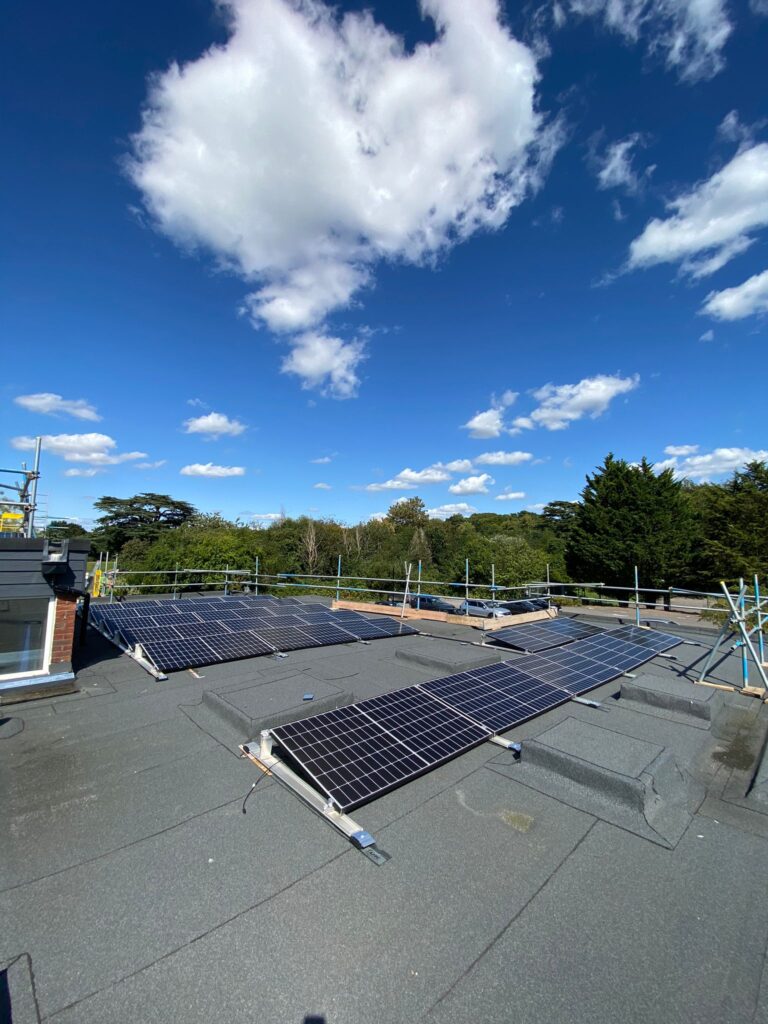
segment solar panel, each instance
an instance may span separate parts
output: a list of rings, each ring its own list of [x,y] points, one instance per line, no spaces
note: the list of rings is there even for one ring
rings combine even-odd
[[[357,639],[362,640],[382,639],[391,636],[392,634],[381,628],[378,622],[374,622],[361,617],[359,621],[354,621],[342,620],[337,624],[342,628],[346,630]]]
[[[482,678],[479,671],[468,672],[418,685],[425,691],[441,699],[453,708],[462,712],[489,729],[493,733],[503,732],[511,727],[569,700],[572,694],[559,687],[551,686],[529,676],[512,665],[502,663],[492,668],[500,670],[494,676]]]
[[[255,633],[275,650],[280,652],[303,649],[318,646],[324,646],[322,642],[311,635],[308,629],[303,629],[295,627],[256,629]]]
[[[192,613],[179,613],[175,614],[155,611],[151,617],[155,624],[160,625],[174,625],[181,622],[190,623],[200,623],[204,620]]]
[[[432,764],[437,764],[489,737],[489,730],[473,722],[455,710],[450,709],[417,686],[412,686],[360,702],[357,707],[389,732],[394,735],[407,747]]]
[[[671,635],[639,631],[642,643],[634,643],[633,626],[609,633],[601,632],[554,650],[470,670],[396,691],[352,706],[271,730],[272,735],[301,770],[344,812],[432,768],[498,732],[502,732],[620,675],[681,641]],[[390,620],[363,620],[365,626],[375,630],[382,625],[400,626]]]
[[[109,633],[118,630],[129,646],[141,645],[158,670],[167,671],[271,653],[414,633],[412,628],[390,620],[373,623],[355,612],[335,613],[318,602],[303,603],[290,597],[279,601],[270,597],[254,596],[242,598],[230,597],[193,598],[184,602],[151,600],[120,604],[92,606],[93,623]]]
[[[682,643],[682,639],[676,636],[659,631],[639,627],[631,625],[627,625],[612,631],[610,635],[626,640],[643,647],[652,650],[656,653],[662,653]]]
[[[244,631],[225,635],[205,637],[205,642],[214,652],[219,660],[233,660],[253,657],[273,653],[275,649],[264,639],[249,631]]]
[[[341,611],[333,612],[334,618],[335,620],[340,622],[345,621],[351,622],[370,621],[373,620],[366,619],[362,614],[352,611],[343,610]]]
[[[174,624],[171,628],[179,635],[185,638],[204,637],[228,634],[241,628],[249,628],[246,626],[239,627],[234,625],[228,625],[224,624],[220,621],[213,621],[202,623],[182,623]]]
[[[297,615],[289,614],[284,614],[278,616],[262,617],[259,621],[270,628],[283,628],[303,625],[301,618]]]
[[[273,736],[323,792],[332,799],[341,810],[346,811],[426,771],[448,758],[488,738],[488,732],[474,726],[459,715],[452,715],[424,695],[415,696],[413,687],[363,703],[369,710],[362,710],[362,705],[343,708],[271,730]],[[408,731],[407,738],[396,735],[389,727],[398,717]],[[423,742],[425,751],[433,751],[432,757],[426,756],[415,749]]]
[[[525,670],[528,675],[542,682],[565,689],[573,695],[581,694],[619,676],[624,670],[611,663],[607,663],[582,655],[579,650],[581,643],[589,641],[580,641],[570,646],[550,651],[545,654],[533,655],[524,659]]]
[[[600,627],[566,618],[537,623],[528,623],[492,631],[487,637],[491,640],[516,649],[534,652],[556,647],[603,632]]]
[[[146,641],[165,640],[169,641],[181,639],[182,635],[179,629],[184,627],[153,626],[143,625],[139,628],[129,622],[116,626],[118,631],[128,646],[132,646]]]
[[[290,755],[294,757],[303,770],[327,796],[332,797],[342,810],[346,810],[425,771],[430,766],[423,758],[413,753],[393,736],[353,705],[273,729],[272,735]]]
[[[601,636],[586,640],[578,645],[578,649],[584,656],[619,667],[623,671],[629,671],[653,657],[655,652],[616,636],[612,633],[606,633]]]
[[[337,621],[333,613],[322,614],[318,613],[310,613],[310,614],[298,616],[300,625],[305,626],[311,626],[327,624],[335,624],[339,626],[343,625]]]
[[[206,641],[199,639],[185,639],[142,642],[142,647],[145,653],[155,666],[162,671],[171,671],[214,663],[220,659]]]
[[[400,620],[390,619],[382,617],[378,618],[368,618],[366,621],[376,626],[383,631],[383,634],[388,636],[411,635],[416,635],[418,631]]]

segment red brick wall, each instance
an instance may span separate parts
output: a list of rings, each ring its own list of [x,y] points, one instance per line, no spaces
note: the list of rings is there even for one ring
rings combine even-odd
[[[77,597],[73,595],[58,595],[56,599],[54,632],[51,659],[51,665],[71,662],[74,642]]]

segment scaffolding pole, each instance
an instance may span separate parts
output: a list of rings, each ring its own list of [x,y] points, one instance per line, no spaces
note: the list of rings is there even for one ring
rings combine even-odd
[[[747,623],[747,618],[756,609],[746,610],[746,587],[741,579],[739,594],[734,598],[723,580],[720,585],[730,610],[730,614],[719,635],[703,667],[697,682],[698,684],[721,686],[722,684],[713,683],[705,677],[714,663],[718,653],[729,638],[737,634],[742,648],[742,671],[743,685],[742,690],[764,696],[768,690],[768,679],[765,668],[752,643],[750,635],[751,631]],[[749,687],[749,667],[747,655],[749,655],[754,663],[762,684],[761,688]]]

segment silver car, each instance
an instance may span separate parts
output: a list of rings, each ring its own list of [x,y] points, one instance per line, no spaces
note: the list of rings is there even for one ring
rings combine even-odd
[[[469,599],[462,602],[459,608],[459,614],[481,617],[492,617],[496,618],[511,615],[510,611],[502,606],[500,602],[492,600],[473,599]]]

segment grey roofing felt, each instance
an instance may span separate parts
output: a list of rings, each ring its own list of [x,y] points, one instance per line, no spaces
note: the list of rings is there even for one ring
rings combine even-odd
[[[766,868],[768,861],[768,773],[764,768],[748,793],[764,740],[767,708],[754,700],[692,686],[690,665],[707,653],[689,645],[592,694],[603,706],[564,705],[510,734],[523,741],[522,758],[487,743],[361,808],[354,815],[392,859],[377,868],[273,779],[263,778],[241,814],[242,798],[260,773],[236,754],[250,727],[278,712],[320,710],[320,701],[357,699],[435,677],[495,654],[446,639],[407,637],[216,666],[156,681],[94,634],[79,668],[79,694],[10,707],[1,713],[24,724],[0,731],[0,889],[0,971],[8,966],[17,1018],[75,1024],[235,1020],[292,1024],[316,1017],[333,1024],[392,1022],[677,1022],[768,1023]],[[739,660],[732,654],[715,672],[722,681],[738,682]],[[439,625],[446,635],[467,636],[465,627]],[[303,692],[315,692],[318,705],[301,708]]]

